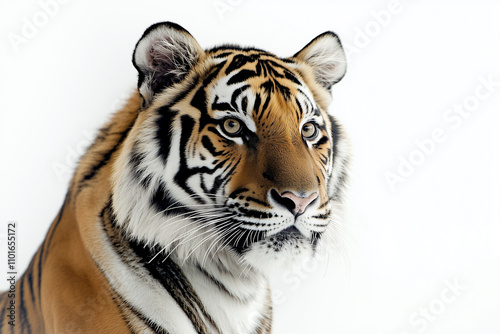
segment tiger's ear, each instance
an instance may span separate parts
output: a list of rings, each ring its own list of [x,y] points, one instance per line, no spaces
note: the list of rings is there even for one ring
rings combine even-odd
[[[204,52],[190,33],[180,26],[174,23],[168,22],[162,22],[153,25],[146,30],[141,38],[136,45],[133,56],[133,64],[139,73],[138,86],[139,91],[143,99],[143,106],[148,106],[153,99],[154,95],[158,93],[167,87],[179,82],[183,79],[197,62],[200,56]]]
[[[301,50],[292,57],[304,61],[312,67],[316,79],[325,89],[330,89],[332,85],[340,81],[343,77],[346,71],[346,59],[344,50],[338,37],[335,33],[329,31],[320,35],[315,38]]]

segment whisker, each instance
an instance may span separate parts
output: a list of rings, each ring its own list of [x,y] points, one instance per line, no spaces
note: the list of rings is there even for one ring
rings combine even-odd
[[[240,239],[244,236],[244,231],[239,230],[236,232],[240,232],[240,234],[238,238],[235,242],[235,244],[238,244]]]
[[[190,205],[189,206],[182,204],[182,200],[183,201],[194,198],[200,198],[201,200],[201,196],[197,194],[192,194],[181,198],[183,199],[176,200],[163,210],[158,212],[154,217],[159,214],[166,213],[166,212],[181,208],[191,207],[198,206],[212,206],[216,205],[223,206],[223,204],[213,203],[205,203]],[[219,195],[206,194],[208,198],[217,199],[223,199],[223,197]],[[177,206],[175,208],[175,205],[179,205]]]
[[[202,260],[202,266],[208,258],[209,254],[212,253],[211,261],[212,260],[213,260],[215,256],[224,246],[224,238],[234,230],[238,228],[238,226],[233,226],[232,228],[227,230],[222,233],[220,233],[218,237],[213,241],[207,250],[207,251],[205,255]],[[217,244],[218,242],[219,246],[212,252],[212,248],[214,248]],[[229,224],[234,224],[234,221],[229,221]]]
[[[222,211],[218,209],[214,209],[212,210],[208,210],[201,212],[191,212],[177,215],[170,218],[160,224],[159,229],[162,229],[168,226],[168,223],[172,221],[176,222],[183,221],[189,219],[194,219],[198,216],[201,218],[209,217],[208,214],[217,213],[221,212]],[[184,217],[181,219],[177,219],[181,217]],[[215,215],[214,215],[210,217],[217,216]]]
[[[155,258],[161,253],[171,246],[173,243],[179,240],[183,237],[183,235],[191,231],[187,231],[182,234],[173,240],[159,251],[150,261],[150,262]],[[205,223],[203,222],[208,221],[213,217],[208,217],[203,220],[201,220],[193,221],[180,227],[175,230],[172,234],[174,234],[182,228],[185,228],[191,226],[189,225],[194,225],[198,223]],[[159,240],[153,245],[155,246],[159,244]],[[180,221],[177,221],[173,223],[177,223]],[[221,216],[216,216],[219,217]]]
[[[171,245],[175,242],[180,240],[184,238],[188,238],[192,239],[191,237],[195,234],[200,230],[207,227],[208,226],[220,222],[216,220],[211,220],[213,221],[208,221],[208,224],[199,224],[201,225],[192,230],[187,231],[183,233],[172,241],[170,244]],[[169,257],[182,243],[180,242],[168,253],[165,259]],[[186,239],[182,241],[184,242],[188,240]],[[224,217],[219,218],[223,220]]]
[[[202,235],[208,232],[213,232],[207,236],[197,243],[199,244],[194,247],[193,247],[187,255],[183,262],[183,264],[187,261],[190,256],[203,244],[205,243],[205,241],[215,236],[216,238],[219,234],[216,232],[218,231],[206,231],[206,232],[199,234]],[[229,225],[231,222],[226,221],[224,224]]]
[[[238,225],[234,227],[234,229],[226,231],[220,236],[227,239],[217,248],[212,256],[211,260],[214,260],[215,254],[216,254],[221,250],[229,245],[232,237],[227,237],[236,233],[240,225]]]

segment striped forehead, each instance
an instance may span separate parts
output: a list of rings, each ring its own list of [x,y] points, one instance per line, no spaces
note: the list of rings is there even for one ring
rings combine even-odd
[[[261,120],[264,116],[271,117],[269,105],[278,103],[296,114],[299,120],[313,115],[317,115],[318,109],[313,99],[312,94],[299,75],[292,69],[297,65],[289,60],[282,60],[270,54],[256,51],[242,52],[223,53],[224,57],[217,58],[218,63],[211,72],[218,71],[217,75],[211,82],[207,90],[207,101],[213,113],[213,117],[219,119],[227,117],[237,117],[244,121],[252,132],[256,130],[254,121]]]

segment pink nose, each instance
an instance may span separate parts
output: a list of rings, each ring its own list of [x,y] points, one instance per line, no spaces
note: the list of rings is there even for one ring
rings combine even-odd
[[[285,192],[281,194],[281,197],[290,199],[295,205],[295,207],[291,210],[295,215],[302,214],[306,209],[318,196],[317,192],[312,193],[312,194],[307,197],[301,197],[297,196],[291,192]]]

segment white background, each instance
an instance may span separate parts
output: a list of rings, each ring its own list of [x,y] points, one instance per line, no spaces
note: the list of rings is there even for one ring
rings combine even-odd
[[[332,110],[345,126],[352,140],[355,159],[353,169],[353,218],[349,229],[354,240],[348,242],[348,260],[342,262],[334,255],[327,261],[307,264],[300,273],[275,277],[275,333],[453,333],[500,334],[500,85],[500,3],[496,1],[402,1],[390,17],[382,15],[390,6],[388,1],[266,1],[262,0],[152,1],[92,1],[72,0],[60,5],[45,22],[42,5],[38,1],[0,0],[0,221],[3,227],[11,220],[18,223],[18,268],[23,271],[39,245],[62,203],[75,161],[94,133],[135,87],[136,74],[131,62],[133,47],[144,30],[152,23],[167,20],[179,23],[192,33],[204,48],[227,42],[258,46],[284,57],[295,53],[315,36],[327,30],[336,31],[349,51],[348,74],[334,89]],[[398,173],[402,159],[414,161],[413,169],[392,188],[386,179],[388,173]],[[472,112],[460,122],[446,120],[449,110],[465,103]],[[428,141],[438,128],[445,141],[427,146],[428,154],[420,153],[416,141]],[[6,226],[0,232],[3,245],[0,261],[4,272],[6,259],[5,240]],[[482,86],[480,78],[496,82],[490,92]],[[28,22],[38,25],[37,30],[26,35]],[[23,36],[27,38],[16,46],[10,39]],[[0,287],[5,289],[8,283],[0,276]],[[460,286],[449,291],[448,284]]]

